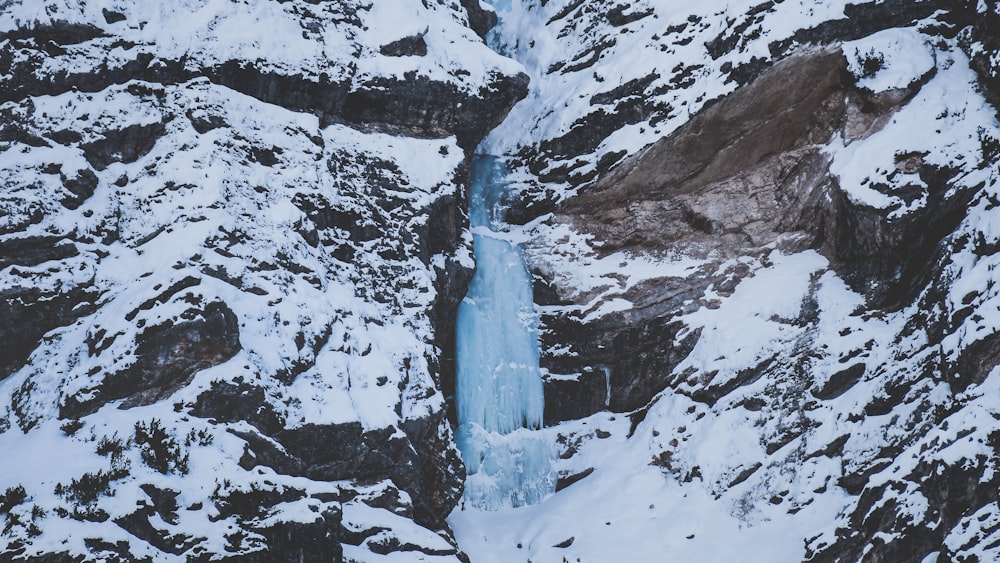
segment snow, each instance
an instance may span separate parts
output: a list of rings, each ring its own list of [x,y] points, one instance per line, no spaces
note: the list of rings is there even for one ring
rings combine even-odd
[[[935,69],[935,53],[929,38],[910,28],[894,28],[878,32],[858,40],[844,43],[842,48],[848,60],[849,69],[858,79],[857,85],[873,92],[878,93],[893,89],[907,88]],[[877,60],[877,69],[866,69],[864,65],[866,59]]]
[[[366,543],[380,540],[387,535],[396,538],[403,544],[411,544],[420,546],[427,550],[447,551],[452,547],[444,538],[416,524],[411,520],[382,509],[374,508],[360,502],[349,502],[344,505],[343,516],[348,525],[348,529],[353,532],[361,532],[372,529],[391,530],[389,534],[383,533],[366,539]]]
[[[566,288],[573,292],[568,298],[588,295],[588,303],[584,305],[547,306],[546,310],[578,311],[588,322],[605,315],[629,309],[635,304],[621,296],[641,283],[656,280],[669,284],[671,279],[680,279],[698,272],[708,261],[678,253],[664,256],[634,255],[621,251],[599,256],[594,248],[591,236],[577,231],[571,225],[556,223],[529,225],[518,230],[511,238],[528,241],[524,244],[533,269],[555,282],[556,286]]]
[[[722,300],[717,308],[703,308],[683,318],[689,330],[701,330],[701,336],[694,350],[676,369],[681,372],[690,367],[703,372],[720,371],[717,381],[726,374],[735,375],[739,370],[755,366],[762,360],[776,353],[799,334],[799,330],[786,320],[799,317],[803,301],[809,292],[813,275],[827,265],[827,260],[816,252],[810,251],[792,255],[784,255],[774,251],[768,258],[772,265],[757,270],[752,277],[744,280],[738,285],[732,295]]]
[[[137,82],[1,104],[4,112],[50,146],[3,141],[0,153],[0,233],[73,236],[78,255],[0,270],[0,293],[29,286],[49,293],[93,287],[96,310],[46,334],[24,367],[0,382],[0,455],[0,490],[23,483],[29,498],[11,512],[41,527],[25,554],[59,551],[86,555],[85,537],[125,542],[133,555],[171,562],[226,552],[230,535],[248,526],[211,500],[231,492],[303,490],[306,497],[277,504],[255,523],[312,522],[326,509],[341,510],[347,528],[365,538],[360,545],[344,545],[345,559],[368,562],[455,560],[449,538],[410,521],[410,497],[391,483],[328,482],[244,467],[248,434],[267,440],[248,422],[210,423],[187,412],[202,393],[224,383],[258,385],[288,432],[310,425],[360,423],[363,430],[399,430],[410,420],[441,415],[446,403],[435,378],[438,358],[430,318],[438,275],[449,259],[469,267],[475,245],[481,270],[505,269],[502,310],[532,350],[513,354],[528,397],[506,395],[504,434],[464,425],[458,434],[479,499],[456,507],[448,522],[475,563],[495,561],[798,561],[849,526],[859,499],[839,483],[869,470],[867,488],[883,486],[905,520],[929,515],[928,499],[907,478],[921,467],[960,467],[985,485],[995,478],[996,368],[959,390],[938,367],[996,333],[1000,317],[997,199],[1000,180],[986,141],[1000,137],[994,111],[976,90],[976,77],[956,40],[925,35],[917,25],[883,31],[842,45],[859,85],[879,95],[927,82],[873,134],[834,139],[825,149],[840,186],[854,202],[885,211],[893,221],[907,219],[930,202],[921,165],[956,168],[955,191],[975,191],[962,221],[940,247],[941,304],[930,292],[899,310],[875,309],[815,250],[789,254],[777,249],[721,264],[680,254],[653,256],[601,252],[597,241],[546,216],[496,234],[477,210],[456,254],[420,257],[411,235],[427,225],[426,209],[445,198],[460,198],[465,155],[454,138],[416,139],[333,123],[268,104],[199,78],[161,86]],[[773,56],[770,47],[801,29],[844,17],[846,2],[781,1],[750,17],[759,0],[645,0],[628,5],[628,14],[653,9],[652,15],[617,28],[605,21],[613,2],[588,2],[557,18],[571,0],[498,2],[503,25],[492,38],[514,61],[491,52],[467,26],[458,3],[179,0],[170,4],[116,0],[6,1],[0,31],[60,21],[93,25],[105,32],[41,63],[39,77],[101,66],[116,69],[146,53],[154,68],[183,58],[192,72],[237,60],[277,74],[365,89],[383,79],[427,77],[475,93],[495,75],[527,71],[532,90],[482,146],[513,165],[506,180],[516,193],[549,188],[558,200],[574,193],[569,184],[541,185],[538,175],[567,165],[584,174],[613,152],[635,153],[678,128],[705,105],[737,88],[724,69]],[[700,330],[698,343],[645,412],[645,420],[606,412],[534,431],[541,423],[541,375],[528,275],[517,246],[530,266],[583,303],[563,309],[589,324],[636,308],[628,293],[642,284],[670,285],[740,264],[749,271],[731,293],[717,288],[684,304],[685,335]],[[239,319],[241,351],[154,405],[120,410],[118,400],[81,419],[82,427],[70,436],[57,418],[68,397],[97,398],[99,384],[133,365],[141,329],[181,321],[193,302],[225,301]],[[110,467],[97,442],[156,418],[176,437],[209,428],[213,444],[185,446],[191,471],[161,473],[146,465],[134,445],[123,450],[131,472],[92,504],[110,516],[104,523],[58,516],[72,505],[54,487]],[[161,124],[167,132],[146,155],[97,170],[98,190],[75,211],[58,203],[67,194],[53,162],[67,178],[92,168],[81,148],[47,135],[68,127],[86,143],[127,126]],[[583,154],[548,154],[540,172],[528,171],[523,155],[589,121],[596,110],[615,111],[615,103],[596,103],[593,97],[652,74],[657,75],[637,97],[656,108],[616,127]],[[151,501],[140,484],[178,492],[178,519],[150,518],[155,530],[194,537],[196,544],[180,556],[163,553],[113,522]],[[954,557],[996,561],[1000,509],[995,502],[963,513],[942,542]],[[380,46],[417,33],[425,36],[427,57],[384,57]],[[306,243],[313,220],[301,198],[347,216]],[[861,363],[860,381],[829,400],[816,397],[836,373]],[[748,368],[762,374],[710,403],[687,396],[700,389],[732,383]],[[747,22],[734,49],[711,59],[705,44]],[[552,70],[613,39],[592,67]],[[222,116],[226,124],[199,135],[186,116]],[[901,393],[890,412],[869,412],[874,398]],[[276,147],[274,167],[257,162],[252,149]],[[418,546],[414,552],[375,553],[393,540]],[[885,61],[868,74],[856,56],[871,52]],[[552,480],[593,472],[552,495]],[[470,399],[484,409],[512,386]],[[28,537],[19,527],[0,539],[2,549]],[[163,291],[190,276],[199,284],[169,295]],[[401,499],[395,510],[370,506],[393,494]],[[509,468],[519,466],[534,480],[527,488]],[[125,21],[107,24],[103,8],[123,13]],[[630,376],[605,369],[607,387]],[[506,346],[486,333],[479,344],[487,349]],[[378,228],[379,238],[354,241],[365,228]],[[483,246],[507,256],[492,262]],[[248,550],[264,540],[250,533]]]
[[[927,162],[940,166],[957,166],[971,156],[980,152],[979,139],[982,134],[996,134],[993,112],[983,99],[965,94],[975,88],[976,78],[964,54],[955,49],[938,53],[939,62],[937,75],[917,93],[916,97],[891,117],[884,128],[865,138],[855,141],[840,139],[827,147],[833,160],[830,170],[840,178],[840,186],[854,201],[879,209],[896,209],[890,217],[899,217],[926,204],[926,184],[917,173],[903,170],[903,161],[907,156],[918,155]],[[903,187],[920,189],[925,192],[909,204],[895,192]],[[974,173],[957,183],[972,186],[979,178]],[[932,126],[926,121],[933,116]],[[875,189],[885,185],[888,189]]]
[[[732,515],[726,505],[696,483],[683,484],[650,463],[649,441],[653,438],[648,423],[630,438],[626,438],[628,419],[602,414],[567,425],[558,432],[570,432],[591,424],[611,433],[611,437],[590,442],[571,460],[580,468],[596,465],[597,469],[589,476],[536,505],[495,512],[457,509],[449,520],[461,545],[477,563],[520,561],[576,561],[660,561],[666,553],[672,561],[724,561],[735,560],[780,561],[801,560],[804,554],[801,538],[810,533],[837,508],[834,502],[808,507],[795,517],[749,525]],[[684,397],[663,397],[657,407],[676,401],[674,422],[686,421]],[[725,447],[726,434],[704,432],[705,447]],[[669,415],[661,411],[656,418],[666,426]],[[572,538],[569,547],[556,547]]]

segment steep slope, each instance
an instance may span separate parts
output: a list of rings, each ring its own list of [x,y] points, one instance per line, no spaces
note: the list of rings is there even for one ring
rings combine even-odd
[[[392,2],[226,1],[153,3],[5,1],[0,8],[0,339],[0,522],[0,559],[49,561],[218,560],[461,560],[444,519],[457,501],[464,472],[452,439],[440,386],[456,308],[471,273],[463,190],[470,151],[526,90],[520,66],[491,52],[470,27],[466,9],[452,4]],[[476,7],[472,19],[490,18]]]
[[[582,2],[513,3],[500,33],[509,53],[526,65],[533,82],[528,96],[487,140],[493,152],[508,154],[522,194],[508,216],[522,228],[541,312],[547,431],[559,452],[560,490],[538,506],[496,513],[457,510],[451,518],[461,544],[476,561],[742,560],[763,561],[952,561],[997,559],[998,413],[996,253],[1000,131],[996,117],[996,2],[789,2]]]

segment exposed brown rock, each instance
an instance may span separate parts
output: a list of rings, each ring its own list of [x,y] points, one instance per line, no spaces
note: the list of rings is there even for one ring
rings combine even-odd
[[[595,253],[605,256],[618,251],[651,255],[679,254],[705,260],[703,267],[682,279],[649,280],[620,295],[634,305],[629,309],[582,322],[574,313],[543,314],[543,350],[570,348],[571,354],[543,355],[543,366],[555,374],[587,374],[606,367],[612,371],[609,408],[620,411],[640,408],[663,388],[679,383],[671,373],[696,344],[699,335],[685,332],[676,318],[700,302],[708,286],[723,293],[746,273],[720,268],[729,258],[748,257],[764,260],[773,249],[795,253],[812,247],[824,254],[847,282],[867,296],[874,307],[894,307],[916,294],[929,278],[928,265],[941,239],[954,228],[967,196],[943,197],[952,172],[926,165],[918,154],[899,163],[917,172],[929,187],[927,207],[890,222],[887,211],[854,203],[840,188],[822,147],[836,134],[853,141],[878,132],[898,109],[914,96],[928,76],[908,87],[876,94],[856,87],[840,50],[818,49],[785,58],[749,85],[707,108],[676,131],[625,161],[558,207],[552,221],[572,224],[573,229],[593,235]],[[589,377],[571,381],[554,377],[547,387],[547,401],[555,400],[546,417],[551,422],[581,415],[579,403],[561,410],[554,407],[594,386]],[[552,303],[586,305],[598,295],[557,285],[542,258],[534,265]],[[709,376],[693,398],[712,403],[729,390],[714,387]]]
[[[673,248],[682,240],[685,247],[702,247],[705,251],[771,243],[779,233],[795,230],[817,189],[827,180],[826,162],[812,143],[825,141],[843,121],[846,61],[839,51],[820,51],[791,57],[736,94],[714,104],[671,135],[622,163],[580,195],[565,202],[558,214],[599,237],[606,252],[627,248],[652,252]]]

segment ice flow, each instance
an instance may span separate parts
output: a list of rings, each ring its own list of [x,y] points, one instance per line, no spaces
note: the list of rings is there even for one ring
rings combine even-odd
[[[533,431],[542,426],[543,392],[539,367],[538,316],[533,304],[531,280],[519,248],[504,238],[501,232],[504,193],[506,189],[504,165],[499,158],[478,154],[473,160],[469,206],[477,268],[467,294],[458,309],[456,341],[458,445],[468,470],[464,498],[466,505],[489,510],[538,502],[553,490],[554,482],[548,444]]]

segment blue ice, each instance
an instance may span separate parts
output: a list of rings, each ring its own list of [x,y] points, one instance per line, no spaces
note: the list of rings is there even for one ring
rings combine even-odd
[[[467,294],[458,311],[456,341],[458,444],[467,468],[465,503],[489,510],[538,502],[553,490],[554,482],[549,445],[532,430],[541,428],[544,403],[541,375],[539,368],[538,317],[534,308],[531,281],[519,247],[502,237],[504,199],[506,190],[505,167],[497,157],[477,155],[473,161],[469,205],[477,268]]]

